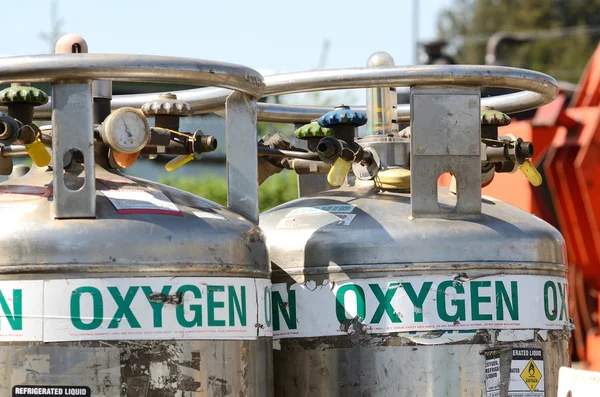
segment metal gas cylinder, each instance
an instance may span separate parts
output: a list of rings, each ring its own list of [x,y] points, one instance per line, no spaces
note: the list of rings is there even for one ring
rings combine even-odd
[[[262,75],[247,67],[208,61],[162,57],[73,54],[1,59],[0,81],[51,81],[52,126],[41,130],[41,141],[52,146],[52,166],[37,167],[0,184],[0,212],[3,220],[0,242],[0,397],[47,395],[109,397],[240,396],[255,397],[272,396],[271,332],[266,320],[264,300],[269,290],[270,265],[264,235],[257,225],[256,127],[255,100],[263,90]],[[156,127],[151,130],[140,109],[124,108],[110,112],[110,93],[96,105],[108,118],[93,113],[92,79],[101,79],[166,82],[171,80],[209,86],[228,80],[227,87],[236,90],[227,97],[228,134],[237,136],[227,145],[230,208],[176,189],[124,175],[111,165],[119,158],[129,164],[144,150],[182,155],[193,156],[200,144],[217,145],[203,136]],[[9,145],[2,148],[2,153],[13,153],[17,150]],[[157,135],[160,146],[150,146]],[[168,106],[163,106],[160,114],[168,114]]]
[[[340,147],[351,148],[363,171],[376,160],[379,166],[360,177],[351,173],[342,187],[295,200],[261,214],[260,225],[266,234],[273,268],[272,291],[275,395],[290,397],[462,396],[467,397],[532,396],[556,397],[559,367],[569,365],[569,341],[571,326],[568,315],[564,239],[553,226],[513,206],[481,195],[483,155],[479,88],[509,72],[519,80],[530,71],[474,70],[438,66],[407,70],[415,84],[411,89],[410,138],[410,184],[406,184],[408,161],[401,153],[408,146],[407,133],[387,132],[375,143],[373,136],[343,143]],[[338,109],[320,118],[320,126],[329,128],[333,139],[340,124],[347,129],[355,117],[346,109]],[[437,185],[438,177],[448,171],[457,179],[456,195]],[[400,84],[403,69],[386,67],[382,79],[391,84],[394,69]],[[385,173],[388,182],[382,184],[377,175],[388,172],[396,173],[397,180]],[[549,87],[556,83],[548,76],[529,77],[545,80]],[[469,84],[450,86],[454,81],[471,79]],[[344,80],[356,77],[344,71]],[[331,152],[323,143],[321,152]],[[355,142],[364,147],[357,151]]]

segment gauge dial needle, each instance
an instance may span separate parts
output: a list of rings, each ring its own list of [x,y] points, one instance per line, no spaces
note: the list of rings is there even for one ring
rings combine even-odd
[[[125,126],[125,131],[127,134],[129,138],[133,137],[133,136],[130,131],[124,119],[123,118],[123,122]]]

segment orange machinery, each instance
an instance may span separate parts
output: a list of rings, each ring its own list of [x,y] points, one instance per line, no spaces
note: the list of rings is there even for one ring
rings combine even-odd
[[[600,45],[589,62],[572,100],[568,104],[565,93],[561,93],[555,101],[539,109],[531,120],[515,121],[508,126],[500,128],[499,135],[513,134],[533,143],[535,150],[534,163],[545,179],[545,183],[536,188],[531,186],[521,173],[513,174],[496,174],[492,183],[483,189],[485,195],[492,196],[527,210],[557,227],[565,237],[569,262],[569,307],[575,328],[573,332],[574,359],[581,361],[590,370],[600,371],[600,339],[598,290],[600,290]]]

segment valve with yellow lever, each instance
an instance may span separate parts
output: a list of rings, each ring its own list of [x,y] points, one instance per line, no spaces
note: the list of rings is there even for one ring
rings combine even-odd
[[[187,149],[188,153],[179,155],[168,162],[165,166],[166,171],[171,172],[193,160],[199,160],[205,152],[211,152],[216,150],[218,142],[215,137],[208,135],[204,135],[201,130],[197,130],[193,135],[184,134],[186,142],[183,142],[183,147]],[[175,131],[171,132],[175,134]]]
[[[533,164],[530,159],[533,155],[533,146],[531,142],[525,142],[522,138],[515,139],[511,136],[506,137],[501,137],[497,140],[487,139],[481,139],[486,146],[486,162],[495,164],[495,172],[502,173],[506,172],[511,173],[515,172],[519,169],[533,186],[540,186],[543,182],[542,177]]]
[[[32,161],[36,166],[41,167],[45,167],[49,165],[51,161],[51,155],[43,144],[41,140],[41,132],[37,131],[34,139],[32,143],[25,144],[25,148]]]
[[[363,162],[367,163],[373,160],[370,152],[364,151],[362,147],[354,141],[357,127],[364,125],[367,121],[366,116],[362,113],[351,110],[348,106],[340,106],[320,117],[317,122],[320,127],[327,128],[332,136],[323,137],[318,143],[317,149],[320,159],[332,165],[327,178],[330,185],[337,187],[343,184],[354,162]]]
[[[501,173],[506,172],[516,172],[519,168],[533,186],[540,186],[542,183],[542,177],[533,164],[530,159],[533,155],[534,151],[532,143],[523,141],[523,139],[512,136],[506,136],[498,137],[498,128],[510,124],[511,118],[507,115],[497,110],[490,108],[484,108],[481,113],[482,137],[482,142],[485,146],[485,158],[484,163],[493,163],[495,172]]]
[[[13,84],[12,86],[0,91],[0,104],[8,107],[8,115],[2,115],[0,134],[0,142],[5,146],[15,143],[24,145],[27,152],[36,166],[41,167],[49,165],[51,161],[51,157],[41,140],[41,134],[37,126],[33,124],[34,107],[46,104],[48,101],[48,96],[41,90],[25,84]]]
[[[159,94],[158,99],[144,104],[141,109],[146,116],[155,118],[155,128],[151,129],[151,136],[149,146],[141,151],[146,154],[156,154],[160,152],[167,154],[177,154],[177,156],[168,162],[165,166],[166,171],[171,172],[195,159],[200,159],[203,153],[217,150],[217,140],[212,136],[205,135],[199,130],[192,134],[179,131],[181,118],[193,115],[193,110],[189,104],[177,99],[176,95],[171,93]]]

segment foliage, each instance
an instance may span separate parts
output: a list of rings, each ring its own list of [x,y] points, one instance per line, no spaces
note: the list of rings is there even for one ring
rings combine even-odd
[[[226,205],[227,201],[227,187],[225,179],[219,176],[215,175],[199,178],[176,176],[170,176],[159,178],[161,183],[195,194],[222,205]],[[296,174],[290,171],[284,171],[279,174],[272,176],[264,183],[259,187],[259,206],[261,212],[265,211],[276,206],[297,198],[297,181]]]
[[[598,32],[593,36],[582,34],[575,34],[564,37],[551,37],[557,29],[588,25],[600,27],[600,0],[454,0],[452,7],[443,11],[438,22],[439,35],[457,46],[457,62],[467,64],[480,64],[484,62],[486,40],[495,32],[530,32],[535,30],[537,34],[545,36],[526,44],[506,47],[500,55],[508,66],[522,67],[545,72],[560,80],[576,82],[598,42]]]
[[[282,171],[280,174],[274,175],[267,179],[259,188],[259,206],[261,212],[267,210],[276,206],[298,198],[298,194],[297,177],[295,173],[291,171]]]

